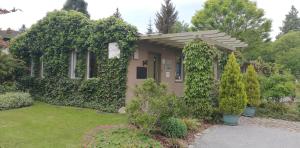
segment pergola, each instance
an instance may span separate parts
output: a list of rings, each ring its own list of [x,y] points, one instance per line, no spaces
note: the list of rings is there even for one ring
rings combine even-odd
[[[186,43],[190,42],[190,41],[199,39],[208,43],[209,44],[219,47],[224,48],[231,50],[236,50],[236,48],[241,48],[249,46],[247,44],[243,42],[224,33],[217,30],[208,30],[208,31],[188,32],[181,33],[163,34],[158,34],[142,35],[140,36],[140,40],[144,40],[155,43],[164,45],[178,48],[182,48],[184,47]]]

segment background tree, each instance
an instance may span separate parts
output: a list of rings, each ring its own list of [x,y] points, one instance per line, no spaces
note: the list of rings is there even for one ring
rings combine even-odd
[[[170,33],[174,33],[187,32],[190,30],[189,26],[190,25],[184,22],[185,21],[179,22],[181,21],[176,21],[175,23],[171,28],[171,29]]]
[[[264,18],[264,10],[257,8],[256,3],[249,0],[208,0],[205,4],[203,9],[198,11],[192,19],[192,23],[195,30],[206,30],[217,29],[248,43],[247,49],[242,50],[244,56],[246,60],[253,60],[258,57],[253,57],[247,55],[251,54],[248,52],[256,52],[259,48],[262,43],[270,40],[269,35],[270,30],[271,32],[271,20]]]
[[[14,72],[17,68],[21,68],[23,64],[23,62],[19,60],[13,58],[12,56],[1,51],[1,48],[0,51],[0,82],[2,83],[5,79],[8,76]]]
[[[283,65],[286,69],[290,70],[292,74],[298,78],[300,78],[299,71],[300,73],[300,61],[299,63],[300,55],[300,31],[290,31],[290,32],[283,35],[278,39],[274,42],[272,43],[271,48],[271,49],[268,55],[269,57],[267,62],[274,62]]]
[[[164,0],[165,4],[163,4],[162,3],[160,12],[157,12],[156,15],[155,24],[158,31],[158,32],[166,34],[166,33],[170,33],[171,29],[171,28],[175,23],[177,21],[178,13],[175,9],[175,7],[171,1],[172,0]]]
[[[26,27],[24,23],[21,28],[19,30],[20,34],[21,33],[25,32],[27,28]]]
[[[83,0],[67,0],[63,7],[63,10],[73,10],[86,14],[88,17],[89,15],[89,14],[87,10],[87,8],[88,4]]]
[[[115,17],[121,19],[122,17],[120,11],[119,13],[119,9],[118,7],[113,15]]]
[[[147,33],[145,34],[153,34],[153,30],[151,18],[149,19],[149,23],[147,27]]]
[[[14,8],[11,10],[4,9],[0,8],[0,16],[2,14],[6,14],[18,11],[22,11],[23,10]]]
[[[300,18],[298,16],[298,10],[293,6],[292,6],[290,11],[286,16],[285,20],[283,21],[283,25],[284,26],[280,27],[281,33],[276,37],[278,38],[283,35],[289,32],[290,31],[295,31],[300,30]]]
[[[249,101],[248,104],[253,107],[257,107],[259,106],[261,102],[260,89],[260,85],[258,80],[258,76],[253,65],[249,65],[248,67],[244,78],[245,88],[248,100]]]
[[[228,61],[225,67],[224,71],[222,75],[220,89],[220,101],[219,105],[220,109],[224,114],[233,115],[240,115],[244,110],[246,106],[247,101],[247,97],[244,84],[243,81],[242,75],[240,71],[240,66],[237,62],[235,57],[233,53],[229,56],[229,57]]]

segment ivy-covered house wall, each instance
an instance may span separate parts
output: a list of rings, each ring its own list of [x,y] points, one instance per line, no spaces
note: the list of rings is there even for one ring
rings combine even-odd
[[[84,15],[75,11],[55,11],[47,14],[47,16],[34,25],[27,31],[12,41],[10,52],[16,57],[25,61],[28,69],[22,72],[18,80],[21,88],[30,91],[36,100],[58,105],[65,105],[92,108],[107,112],[115,112],[121,107],[125,105],[125,99],[127,70],[129,58],[134,52],[135,43],[138,39],[137,34],[137,29],[118,18],[112,17],[95,21],[90,20]],[[120,56],[117,58],[108,58],[108,47],[110,43],[117,43],[120,50]],[[70,78],[70,61],[75,59],[70,57],[75,53],[76,59],[76,64],[74,69],[73,79]],[[93,70],[88,70],[89,66]],[[93,60],[89,59],[93,56]]]

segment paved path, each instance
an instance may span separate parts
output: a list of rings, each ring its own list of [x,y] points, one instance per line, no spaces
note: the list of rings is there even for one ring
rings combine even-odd
[[[214,126],[204,131],[201,135],[197,136],[194,144],[189,148],[300,148],[300,122],[293,122],[278,120],[270,119],[252,118],[248,118],[242,117],[240,120],[240,126],[230,126],[220,125]]]

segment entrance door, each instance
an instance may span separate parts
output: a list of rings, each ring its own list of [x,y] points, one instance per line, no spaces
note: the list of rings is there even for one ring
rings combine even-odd
[[[148,78],[152,78],[157,82],[159,83],[160,82],[161,68],[161,55],[157,53],[149,53],[148,62]]]

